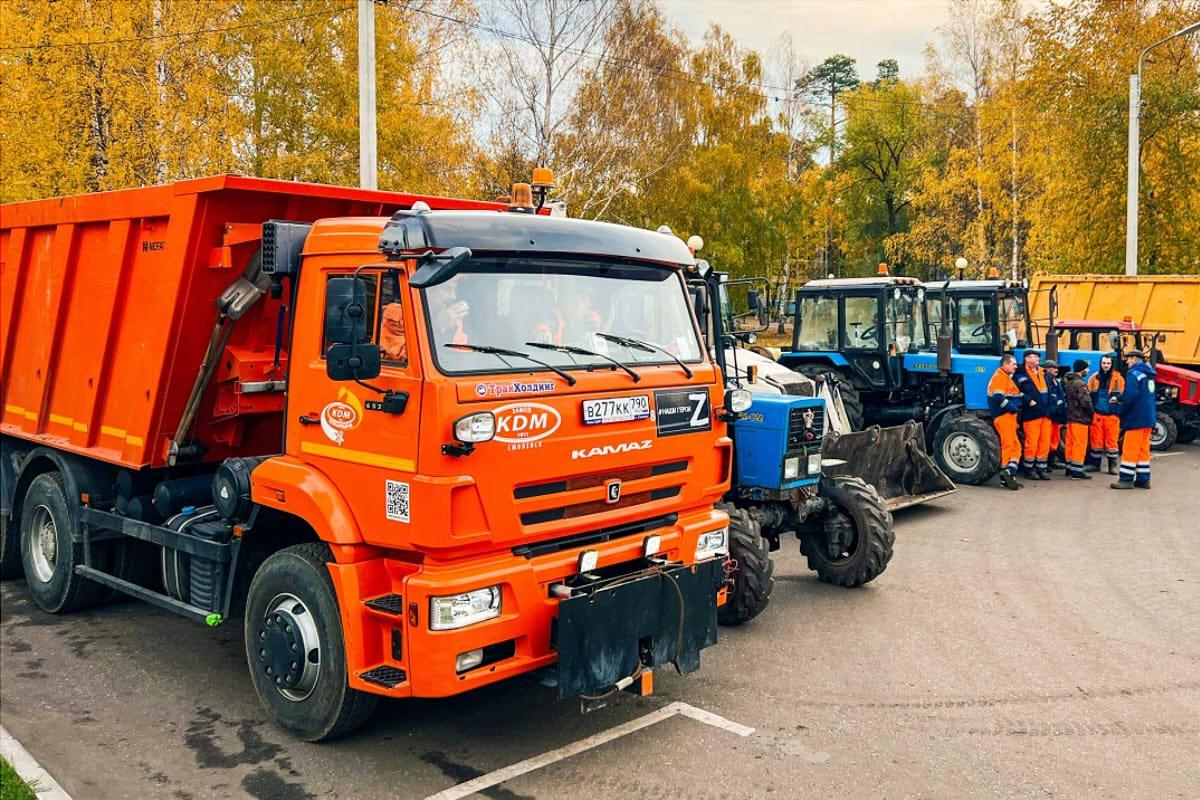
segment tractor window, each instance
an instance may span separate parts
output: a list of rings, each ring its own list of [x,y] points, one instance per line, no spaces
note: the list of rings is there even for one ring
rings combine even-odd
[[[971,297],[961,297],[957,302],[957,312],[959,344],[967,346],[990,346],[994,344],[991,314],[992,306],[987,298]]]
[[[927,344],[924,310],[924,302],[913,294],[903,293],[897,298],[894,293],[887,298],[886,307],[887,311],[886,326],[889,345],[894,344],[899,352],[906,352],[912,347],[919,349]]]
[[[838,347],[837,335],[838,323],[838,302],[835,296],[803,296],[800,301],[799,310],[799,330],[797,337],[796,349],[800,351],[836,351]]]
[[[1003,295],[998,298],[1001,334],[1005,341],[1005,346],[1009,349],[1013,349],[1026,343],[1026,310],[1024,300],[1020,297]]]
[[[844,339],[846,348],[872,350],[879,349],[880,345],[878,340],[879,330],[878,297],[873,295],[864,297],[846,297],[844,301]]]

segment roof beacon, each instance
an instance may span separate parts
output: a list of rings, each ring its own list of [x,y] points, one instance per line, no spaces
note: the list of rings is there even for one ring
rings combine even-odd
[[[877,276],[889,276],[889,271],[887,262],[879,262],[877,270]]]

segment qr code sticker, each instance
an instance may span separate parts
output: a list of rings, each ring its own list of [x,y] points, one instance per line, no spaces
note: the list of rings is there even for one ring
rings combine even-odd
[[[386,519],[406,523],[410,522],[410,501],[409,497],[410,487],[408,483],[390,480],[386,480]]]

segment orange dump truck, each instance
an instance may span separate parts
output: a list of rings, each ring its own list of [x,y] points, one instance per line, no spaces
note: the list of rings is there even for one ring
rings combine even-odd
[[[1050,319],[1051,289],[1057,302],[1054,319],[1111,321],[1130,320],[1147,329],[1169,330],[1156,341],[1168,363],[1195,366],[1200,365],[1200,275],[1147,275],[1131,276],[1102,274],[1070,275],[1043,274],[1033,277],[1029,288],[1030,316],[1037,321]],[[1037,336],[1043,334],[1045,329],[1038,329]]]
[[[714,505],[729,485],[731,457],[723,382],[702,343],[683,278],[696,264],[684,243],[662,233],[540,214],[548,186],[517,185],[512,206],[223,175],[150,188],[0,206],[2,458],[2,570],[24,573],[34,599],[46,612],[70,613],[123,592],[211,625],[242,618],[250,675],[262,703],[280,725],[313,742],[346,733],[367,718],[377,697],[443,697],[534,670],[555,668],[559,696],[597,702],[620,689],[649,691],[654,666],[696,670],[701,649],[714,644],[728,552],[728,515]]]

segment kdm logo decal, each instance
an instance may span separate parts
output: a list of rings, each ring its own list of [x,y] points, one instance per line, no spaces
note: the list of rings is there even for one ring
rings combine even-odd
[[[342,386],[338,391],[338,400],[328,403],[322,410],[320,417],[320,423],[323,433],[333,442],[339,445],[343,444],[345,432],[352,430],[362,422],[363,408],[358,398]]]
[[[495,441],[508,444],[510,450],[515,450],[541,447],[540,441],[554,433],[561,424],[561,417],[558,411],[552,407],[538,403],[511,403],[495,409],[496,425]]]

